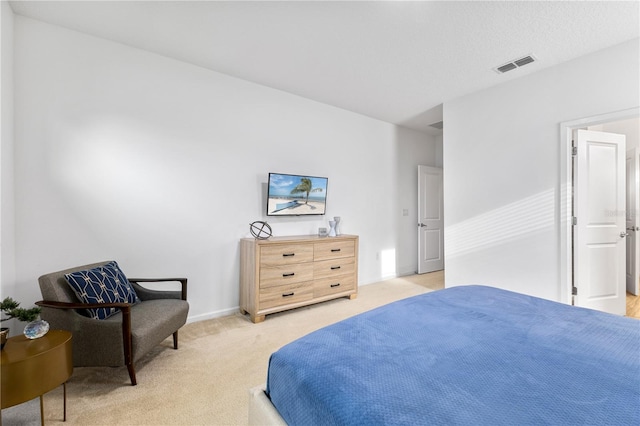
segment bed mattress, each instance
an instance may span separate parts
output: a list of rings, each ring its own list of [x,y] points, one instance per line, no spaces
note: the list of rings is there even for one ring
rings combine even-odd
[[[558,303],[486,286],[462,286],[428,293],[389,304],[316,331],[285,346],[270,356],[266,394],[288,425],[490,424],[495,425],[585,424],[640,425],[640,321]]]

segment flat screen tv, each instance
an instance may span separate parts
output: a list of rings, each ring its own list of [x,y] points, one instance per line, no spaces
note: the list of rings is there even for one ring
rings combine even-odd
[[[269,177],[267,193],[267,216],[291,216],[314,215],[324,215],[326,210],[326,205],[328,178],[303,175],[299,175],[276,173],[269,173]]]

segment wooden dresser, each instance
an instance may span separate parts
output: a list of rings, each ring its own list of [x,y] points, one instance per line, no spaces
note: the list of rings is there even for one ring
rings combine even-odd
[[[241,239],[240,300],[240,309],[243,314],[249,313],[253,323],[264,321],[265,315],[341,297],[356,298],[358,288],[358,235],[342,235],[335,237],[306,236],[272,237],[267,240],[259,240],[252,238]]]

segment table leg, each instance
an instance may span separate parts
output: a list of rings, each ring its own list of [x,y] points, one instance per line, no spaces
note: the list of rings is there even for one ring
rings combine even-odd
[[[40,395],[39,400],[40,398],[40,406],[41,422],[41,426],[44,426],[44,410],[43,399],[43,395]]]
[[[66,382],[64,382],[63,385],[63,421],[66,421]]]

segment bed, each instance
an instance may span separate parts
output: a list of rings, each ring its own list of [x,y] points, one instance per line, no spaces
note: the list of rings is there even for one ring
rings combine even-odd
[[[249,415],[251,424],[340,425],[490,424],[494,425],[587,424],[640,425],[640,321],[567,305],[487,286],[461,286],[419,295],[383,306],[318,330],[283,347],[270,356],[266,387],[252,389]]]

